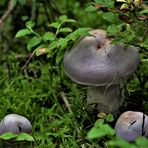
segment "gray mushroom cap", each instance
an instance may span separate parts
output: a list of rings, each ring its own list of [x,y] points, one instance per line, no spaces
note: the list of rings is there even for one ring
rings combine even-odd
[[[17,134],[22,133],[20,132],[31,133],[32,129],[32,127],[31,123],[28,119],[23,116],[22,116],[15,114],[10,114],[8,115],[7,115],[1,120],[0,125],[0,134],[5,134],[3,133],[11,132]]]
[[[128,141],[133,141],[138,137],[144,135],[142,136],[148,137],[148,116],[142,113],[142,112],[127,111],[122,114],[121,115],[118,119],[115,126],[116,135],[119,137],[121,137]]]
[[[111,45],[109,40],[107,39],[107,35],[105,31],[103,30],[98,29],[90,31],[91,36],[82,37],[74,46],[70,51],[65,54],[63,62],[64,66],[65,73],[74,81],[80,84],[89,85],[93,85],[100,86],[112,84],[117,84],[127,79],[134,73],[138,66],[140,62],[140,60],[137,49],[133,46],[129,45],[127,46],[122,44],[116,45]]]

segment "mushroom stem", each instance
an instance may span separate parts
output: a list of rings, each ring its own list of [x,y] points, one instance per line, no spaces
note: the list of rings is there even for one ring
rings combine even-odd
[[[89,87],[87,93],[87,103],[90,104],[97,104],[97,110],[101,112],[109,113],[113,113],[117,111],[121,105],[123,100],[123,97],[121,97],[121,89],[120,85],[112,85],[108,86],[101,86]]]

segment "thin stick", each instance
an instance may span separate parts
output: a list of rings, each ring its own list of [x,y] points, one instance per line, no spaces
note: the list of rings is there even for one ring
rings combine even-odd
[[[21,70],[23,70],[29,62],[34,55],[35,53],[35,49],[32,54],[31,54],[29,58],[25,64],[22,68]]]
[[[69,112],[72,113],[73,113],[70,106],[71,106],[64,92],[61,92],[61,96],[65,104],[68,109]]]
[[[14,8],[14,3],[13,5],[14,1],[12,0],[10,0],[8,6],[8,7],[6,11],[0,19],[0,27],[2,27],[3,23],[9,15]]]

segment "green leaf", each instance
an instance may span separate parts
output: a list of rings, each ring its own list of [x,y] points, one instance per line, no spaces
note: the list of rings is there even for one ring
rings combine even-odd
[[[72,32],[72,29],[68,27],[64,27],[64,28],[59,29],[59,32]]]
[[[58,22],[54,22],[50,24],[49,25],[49,26],[57,29],[60,25],[60,23]]]
[[[129,10],[129,4],[125,3],[123,3],[120,8],[120,10]]]
[[[51,32],[47,32],[43,35],[43,39],[47,41],[50,40],[48,41],[53,41],[55,39],[55,35]]]
[[[113,136],[115,133],[115,131],[107,124],[102,124],[98,127],[94,127],[88,132],[87,137],[91,139],[97,138],[101,138],[101,137],[109,135]]]
[[[95,3],[102,5],[109,8],[114,8],[114,1],[112,0],[95,0]]]
[[[68,22],[72,22],[70,23],[75,22],[77,22],[73,19],[68,19],[66,15],[63,15],[59,17],[59,20],[63,23]]]
[[[58,64],[62,61],[63,57],[63,52],[59,52],[61,51],[57,52],[56,59],[56,64]]]
[[[22,16],[21,19],[24,21],[26,21],[29,17],[25,15],[26,16]]]
[[[94,127],[98,128],[99,127],[103,124],[105,120],[103,118],[101,119],[102,118],[98,119],[97,120],[94,125]]]
[[[32,48],[33,47],[37,45],[41,42],[41,38],[35,36],[31,38],[27,44],[27,49],[30,51]]]
[[[59,45],[57,40],[56,40],[52,42],[47,50],[47,53],[49,49],[51,52],[51,50],[58,47]]]
[[[59,17],[59,20],[63,21],[67,20],[67,16],[65,15],[63,15]]]
[[[135,145],[128,142],[123,139],[119,138],[115,139],[117,140],[112,140],[108,141],[108,145],[110,146],[124,148],[137,148]]]
[[[148,9],[146,9],[139,12],[141,14],[147,14],[148,13]]]
[[[31,34],[31,31],[30,30],[26,28],[27,29],[22,29],[17,32],[15,36],[16,38],[20,37]]]
[[[139,146],[137,147],[143,148],[147,148],[148,146],[148,139],[147,139],[144,137],[140,137],[138,138],[137,138],[135,143]]]
[[[148,39],[147,39],[141,44],[145,47],[148,48]]]
[[[92,28],[80,28],[75,31],[71,33],[66,37],[69,39],[75,41],[77,39],[79,39],[77,38],[83,35],[84,36],[85,35],[89,35],[88,31],[92,30],[90,29]]]
[[[116,35],[120,33],[120,29],[115,25],[114,24],[107,27],[107,32],[111,35]]]
[[[118,15],[118,14],[110,12],[105,12],[107,13],[103,13],[103,18],[108,21],[112,23],[114,23],[119,22]]]
[[[28,28],[32,28],[36,25],[35,24],[34,22],[30,20],[31,21],[27,21],[26,23],[26,27]]]
[[[33,142],[34,140],[34,138],[30,135],[26,133],[20,133],[16,139],[16,141],[28,141]]]
[[[57,44],[59,48],[60,46],[60,50],[64,49],[65,48],[66,48],[68,40],[67,38],[61,38],[58,40],[58,44]]]
[[[17,137],[17,135],[13,133],[9,132],[7,133],[5,133],[0,136],[0,139],[7,140],[12,139]]]
[[[106,115],[106,116],[105,120],[106,118],[106,122],[110,122],[114,121],[114,118],[112,114],[110,114]]]
[[[98,9],[91,5],[85,8],[86,13],[87,12],[93,12],[97,10]]]

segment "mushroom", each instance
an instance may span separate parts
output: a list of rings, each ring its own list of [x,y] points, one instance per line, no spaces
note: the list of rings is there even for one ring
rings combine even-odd
[[[118,110],[123,100],[123,97],[121,97],[121,85],[123,81],[131,77],[136,70],[140,62],[139,54],[137,50],[134,46],[121,44],[115,45],[111,44],[109,39],[107,38],[107,34],[104,30],[96,29],[89,32],[91,36],[81,37],[73,47],[70,51],[65,54],[63,62],[65,73],[74,81],[79,84],[87,85],[89,86],[87,94],[87,100],[88,104],[98,104],[98,111],[103,111],[107,113],[110,112],[112,113]]]
[[[7,115],[1,120],[0,125],[0,135],[8,132],[11,132],[15,134],[18,134],[22,132],[29,133],[31,133],[32,130],[32,126],[29,120],[26,118],[22,116],[15,114],[11,114]]]
[[[118,119],[115,126],[115,130],[116,134],[118,137],[122,137],[124,139],[128,141],[134,141],[137,137],[142,136],[148,137],[148,116],[141,112],[129,111],[127,111],[122,114],[121,115]]]

